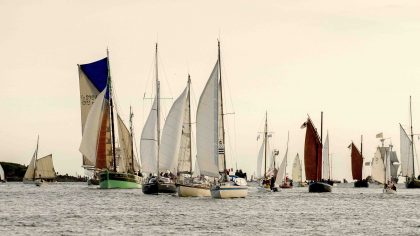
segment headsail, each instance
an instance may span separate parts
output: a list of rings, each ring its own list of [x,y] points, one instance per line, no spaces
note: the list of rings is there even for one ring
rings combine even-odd
[[[277,186],[278,186],[284,182],[286,174],[286,167],[287,159],[288,149],[287,147],[285,155],[281,163],[277,172],[276,180],[274,185]]]
[[[320,139],[316,130],[310,118],[308,118],[306,124],[305,146],[304,149],[304,158],[306,178],[308,180],[320,180],[322,168],[322,145]]]
[[[302,182],[302,168],[299,156],[297,153],[293,163],[292,172],[292,180],[295,182]]]
[[[352,175],[354,180],[362,180],[363,178],[362,174],[363,162],[363,158],[361,154],[352,141],[351,146],[351,155],[352,171]]]
[[[190,97],[190,80],[189,78],[188,85],[188,90],[185,105],[184,113],[184,117],[182,125],[182,134],[180,142],[180,146],[178,158],[178,165],[177,169],[178,173],[190,173],[190,175],[193,170],[192,169],[192,159],[191,140],[191,136],[192,132],[191,127],[191,120]]]
[[[330,171],[329,154],[329,135],[328,132],[326,138],[322,151],[322,178],[326,180],[330,179]]]
[[[147,119],[142,131],[140,145],[140,154],[142,166],[143,171],[147,173],[156,173],[157,157],[158,149],[157,124],[157,97],[155,97],[152,108]]]
[[[400,149],[401,167],[401,171],[403,176],[408,176],[410,177],[414,175],[414,173],[413,166],[414,168],[413,162],[414,160],[412,150],[412,142],[411,140],[404,129],[400,123]]]
[[[119,168],[119,172],[127,172],[133,169],[133,164],[132,162],[134,158],[132,155],[132,145],[131,136],[130,132],[124,123],[119,115],[117,115],[118,125],[118,135],[120,147]]]
[[[197,159],[200,171],[202,175],[214,177],[219,177],[219,131],[218,133],[219,125],[219,111],[219,66],[217,62],[200,97],[197,109],[196,123],[197,135]]]

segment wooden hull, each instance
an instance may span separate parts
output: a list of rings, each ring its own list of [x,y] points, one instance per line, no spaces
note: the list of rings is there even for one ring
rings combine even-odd
[[[406,184],[405,182],[406,188],[420,188],[420,180],[413,178],[409,178],[409,176],[406,180]]]
[[[199,185],[201,186],[195,185],[183,185],[179,184],[181,185],[177,185],[177,192],[179,197],[209,197],[211,196],[210,189],[207,185],[207,187],[205,186]]]
[[[147,183],[143,184],[142,188],[142,192],[145,194],[151,194],[156,195],[160,193],[165,193],[172,194],[176,193],[176,187],[174,183],[161,183],[157,184],[156,182],[152,183]]]
[[[245,198],[248,194],[248,187],[246,186],[240,186],[228,184],[223,184],[225,185],[218,185],[212,186],[211,190],[211,196],[214,198],[222,199],[229,198]]]
[[[108,171],[104,171],[99,173],[100,180],[99,181],[99,188],[104,189],[137,189],[141,188],[141,180],[139,176],[133,174],[127,173],[123,173]]]
[[[318,193],[323,192],[331,192],[332,190],[332,186],[326,183],[322,182],[314,182],[309,184],[309,192],[314,192]]]
[[[365,188],[369,187],[369,184],[367,180],[365,179],[361,180],[357,180],[355,183],[354,181],[354,187],[357,188],[363,188],[361,187]]]

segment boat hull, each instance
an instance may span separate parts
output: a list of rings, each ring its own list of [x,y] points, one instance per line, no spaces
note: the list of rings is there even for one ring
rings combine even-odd
[[[308,189],[309,187],[309,192],[314,192],[318,193],[323,192],[331,192],[332,190],[332,186],[326,183],[322,182],[312,182],[314,183],[310,183]]]
[[[99,173],[100,180],[99,181],[99,188],[104,189],[136,189],[141,188],[141,180],[139,176],[133,174],[127,173],[121,173],[108,171],[104,171]]]
[[[354,181],[354,187],[356,188],[360,188],[364,187],[365,188],[369,187],[369,184],[367,180],[365,179],[361,180],[357,180],[355,183]]]
[[[406,188],[420,188],[420,180],[413,178],[407,178],[406,181],[405,186],[406,184]]]
[[[179,184],[181,185],[177,185],[177,192],[179,197],[211,197],[210,188],[205,186],[199,185],[201,186],[195,185],[183,185]]]
[[[223,199],[228,198],[245,198],[248,194],[248,187],[246,186],[242,186],[232,185],[226,184],[228,185],[218,185],[212,186],[210,191],[213,198]]]
[[[383,188],[383,193],[388,194],[395,194],[396,192],[397,191],[390,188],[385,188],[384,190]]]
[[[176,187],[174,183],[160,183],[158,184],[155,182],[151,183],[147,183],[143,184],[142,188],[142,192],[145,194],[152,194],[156,195],[160,193],[165,193],[172,194],[176,193]]]

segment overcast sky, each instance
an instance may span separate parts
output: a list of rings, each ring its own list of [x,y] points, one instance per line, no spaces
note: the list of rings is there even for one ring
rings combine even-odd
[[[255,170],[259,144],[255,138],[263,128],[264,113],[268,111],[269,129],[274,132],[271,146],[279,149],[282,157],[286,147],[287,132],[290,131],[289,164],[298,152],[303,158],[304,130],[299,128],[309,115],[320,130],[320,112],[324,111],[324,136],[329,130],[333,167],[333,177],[351,179],[349,143],[353,140],[360,146],[360,134],[364,135],[364,156],[371,159],[379,142],[374,136],[381,131],[385,137],[391,137],[399,156],[399,122],[407,127],[409,115],[409,96],[413,95],[413,120],[415,133],[420,131],[420,1],[398,1],[376,0],[342,1],[338,0],[294,1],[275,0],[269,1],[186,1],[182,0],[152,1],[81,1],[50,0],[46,1],[0,0],[0,110],[0,160],[28,165],[35,148],[37,135],[40,135],[40,156],[52,153],[56,170],[61,173],[82,174],[81,155],[78,150],[81,139],[79,84],[77,64],[88,63],[105,57],[107,46],[110,51],[111,73],[116,87],[118,107],[127,122],[130,104],[134,108],[137,146],[143,124],[148,113],[151,101],[142,98],[153,94],[154,43],[158,42],[163,97],[177,97],[186,85],[187,73],[191,73],[193,94],[193,114],[202,90],[217,59],[217,37],[222,41],[222,72],[226,105],[226,112],[236,113],[227,117],[228,165],[233,168],[236,163],[251,175]],[[163,104],[167,112],[172,102],[167,99]]]

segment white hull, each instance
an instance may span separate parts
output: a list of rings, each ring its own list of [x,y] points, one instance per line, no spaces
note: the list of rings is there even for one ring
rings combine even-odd
[[[181,197],[209,197],[211,196],[210,192],[210,188],[208,188],[201,186],[196,186],[192,185],[190,186],[182,185],[178,185],[177,188],[178,196]]]
[[[217,185],[212,187],[211,190],[211,196],[214,198],[224,199],[227,198],[245,198],[248,194],[248,187],[246,186],[240,186],[228,184],[224,185]]]

